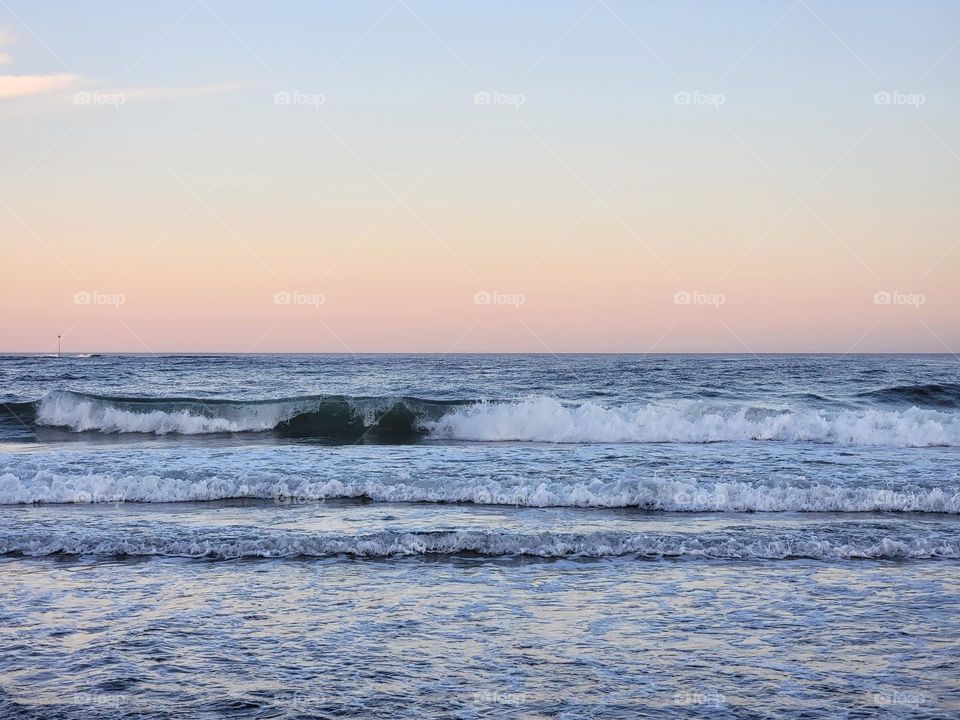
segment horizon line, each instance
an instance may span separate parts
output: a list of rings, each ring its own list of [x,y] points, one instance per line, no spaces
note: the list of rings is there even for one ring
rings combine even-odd
[[[424,355],[447,356],[500,355],[562,356],[573,355],[632,355],[639,356],[692,355],[767,356],[825,356],[909,355],[958,356],[960,352],[944,351],[853,351],[849,352],[829,351],[658,351],[504,351],[419,351],[266,351],[262,352],[238,351],[169,350],[163,351],[112,351],[79,350],[61,353],[60,357],[95,356],[164,356],[172,355],[223,356],[313,355],[322,356],[371,356],[375,355],[390,356],[419,356]],[[56,351],[12,351],[0,350],[0,357],[12,356],[57,357]]]

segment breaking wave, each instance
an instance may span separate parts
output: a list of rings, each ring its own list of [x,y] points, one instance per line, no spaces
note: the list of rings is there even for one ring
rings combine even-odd
[[[431,426],[432,437],[481,441],[519,440],[555,442],[682,442],[695,443],[758,440],[834,443],[857,445],[913,446],[952,446],[960,444],[960,415],[914,408],[902,411],[868,410],[846,410],[830,413],[821,410],[779,409],[689,401],[669,404],[651,404],[636,408],[610,408],[588,402],[571,407],[551,398],[537,397],[513,403],[469,405],[447,414]]]
[[[960,414],[916,405],[905,409],[872,408],[828,410],[808,408],[768,407],[697,400],[664,402],[633,406],[610,407],[592,402],[567,403],[540,395],[510,402],[335,396],[313,396],[276,400],[248,401],[184,398],[116,398],[56,390],[36,402],[4,406],[5,423],[17,422],[78,432],[201,435],[229,433],[270,433],[284,437],[322,438],[339,441],[397,443],[423,440],[490,441],[524,441],[558,443],[700,443],[755,440],[905,447],[960,446]],[[910,390],[917,393],[952,392],[946,385]],[[902,389],[892,388],[884,392],[908,393]]]
[[[281,530],[254,537],[233,536],[223,531],[193,531],[183,536],[146,532],[131,536],[113,535],[107,538],[94,532],[62,531],[0,537],[0,554],[31,557],[51,555],[158,556],[215,559],[260,558],[323,558],[341,556],[364,558],[477,555],[487,557],[585,558],[609,558],[613,557],[744,560],[814,559],[819,560],[851,560],[960,559],[960,539],[937,536],[892,536],[875,533],[865,535],[839,536],[823,533],[755,535],[723,532],[704,534],[606,532],[578,533],[519,533],[497,530],[475,530],[408,532],[387,530],[363,535],[315,534]]]
[[[580,482],[544,481],[498,475],[486,476],[387,477],[345,478],[341,470],[333,469],[329,478],[305,479],[281,475],[232,475],[226,473],[192,476],[150,474],[111,475],[105,474],[62,475],[47,470],[31,471],[0,472],[0,504],[162,502],[201,502],[241,498],[269,500],[282,505],[309,503],[338,499],[362,499],[385,502],[464,503],[536,507],[631,508],[669,512],[900,512],[960,514],[960,489],[909,485],[896,489],[806,482],[802,479],[755,484],[740,481],[720,482],[683,481],[663,478],[587,480]]]
[[[255,432],[270,432],[287,437],[310,437],[346,440],[367,439],[371,441],[398,442],[414,440],[424,434],[421,424],[441,415],[454,402],[421,400],[417,398],[393,398],[326,396],[312,396],[275,400],[249,401],[185,398],[121,398],[91,395],[65,391],[56,391],[48,394],[35,405],[31,419],[35,424],[81,432],[198,435]]]

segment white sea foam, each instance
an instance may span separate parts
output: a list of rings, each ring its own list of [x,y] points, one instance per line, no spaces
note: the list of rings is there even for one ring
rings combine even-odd
[[[867,512],[885,511],[960,514],[960,488],[906,486],[898,489],[808,482],[801,478],[766,483],[685,481],[663,478],[586,480],[581,482],[541,481],[519,476],[491,476],[455,477],[433,474],[422,477],[378,475],[347,478],[335,467],[327,478],[306,479],[281,473],[202,473],[172,476],[153,473],[118,475],[95,473],[75,475],[23,468],[0,472],[0,504],[122,502],[193,502],[235,498],[259,498],[284,504],[365,497],[380,502],[454,502],[531,507],[633,507],[672,512]]]
[[[570,406],[548,397],[534,397],[513,403],[484,403],[459,407],[429,426],[433,437],[477,441],[520,441],[617,443],[630,442],[685,442],[694,443],[755,440],[804,441],[858,445],[913,446],[960,446],[960,414],[914,408],[901,411],[865,410],[829,413],[815,410],[782,410],[727,406],[697,401],[629,407],[611,408],[588,402]]]
[[[95,430],[110,433],[182,434],[187,435],[238,432],[252,432],[269,430],[298,413],[297,403],[280,401],[272,403],[234,405],[193,403],[192,407],[175,410],[158,408],[150,410],[147,405],[136,409],[133,404],[68,392],[52,392],[42,398],[37,409],[37,423],[50,426],[66,427],[78,432]]]
[[[414,532],[382,531],[369,534],[353,535],[276,532],[256,536],[224,537],[223,532],[194,531],[182,534],[139,532],[136,536],[70,531],[0,535],[0,553],[39,556],[54,554],[89,555],[169,556],[220,559],[353,556],[362,557],[398,557],[471,554],[496,557],[527,556],[545,558],[592,558],[625,557],[725,559],[773,559],[806,558],[822,560],[863,559],[960,559],[960,540],[938,536],[891,536],[880,534],[854,536],[802,533],[780,533],[759,537],[746,533],[712,533],[708,535],[653,533],[597,532],[580,534],[547,532],[534,534],[492,530],[461,530],[457,531]]]

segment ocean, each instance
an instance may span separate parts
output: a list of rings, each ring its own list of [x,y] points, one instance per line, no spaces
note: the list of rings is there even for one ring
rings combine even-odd
[[[960,363],[945,355],[111,355],[0,357],[0,718],[341,718],[945,718],[960,714]]]

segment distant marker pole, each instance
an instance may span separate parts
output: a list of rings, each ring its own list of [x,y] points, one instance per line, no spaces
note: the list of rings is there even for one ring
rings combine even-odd
[[[62,357],[61,356],[61,336],[62,335],[58,334],[58,358]]]

